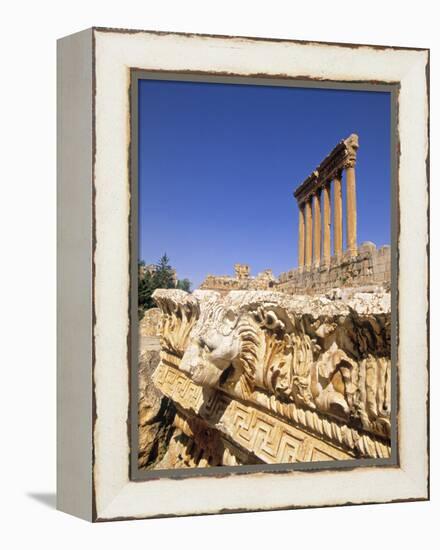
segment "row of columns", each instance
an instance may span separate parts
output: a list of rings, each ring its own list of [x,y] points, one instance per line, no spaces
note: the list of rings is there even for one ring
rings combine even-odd
[[[331,256],[331,185],[333,185],[333,254],[337,257],[341,257],[343,252],[343,224],[342,193],[342,170],[329,182],[324,185],[322,189],[317,190],[303,202],[299,206],[298,253],[298,264],[300,268],[323,265],[329,265]],[[348,252],[352,256],[357,255],[357,226],[355,170],[354,165],[349,165],[345,168],[346,172],[346,243]]]

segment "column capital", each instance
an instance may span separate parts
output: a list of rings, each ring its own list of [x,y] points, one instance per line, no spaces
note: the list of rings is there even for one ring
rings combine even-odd
[[[343,167],[345,169],[354,168],[356,165],[356,158],[350,158],[345,161]]]
[[[352,134],[344,141],[346,148],[346,159],[343,166],[345,169],[354,167],[356,163],[357,153],[359,146],[359,139],[357,134]]]

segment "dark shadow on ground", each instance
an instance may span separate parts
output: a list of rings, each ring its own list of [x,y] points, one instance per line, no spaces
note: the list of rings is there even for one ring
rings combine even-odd
[[[28,497],[33,499],[50,508],[55,509],[56,507],[56,494],[54,493],[27,493]]]

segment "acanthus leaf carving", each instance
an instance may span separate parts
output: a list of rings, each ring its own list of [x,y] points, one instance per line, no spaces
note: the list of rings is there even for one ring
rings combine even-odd
[[[282,416],[284,408],[295,405],[298,409],[296,420],[305,430],[319,425],[323,436],[329,438],[342,448],[347,446],[369,456],[373,453],[359,429],[371,433],[373,437],[385,438],[383,443],[374,443],[374,453],[385,453],[382,447],[390,436],[390,394],[391,366],[387,333],[389,310],[383,308],[387,303],[368,296],[356,296],[348,303],[308,297],[291,297],[271,292],[236,291],[223,296],[207,291],[198,291],[191,295],[165,291],[157,291],[155,298],[163,313],[162,334],[164,354],[170,351],[178,355],[178,368],[198,386],[224,392],[241,403],[253,403],[262,398],[257,395],[267,395]],[[373,345],[380,351],[380,355],[373,355]],[[309,417],[318,414],[316,421]]]

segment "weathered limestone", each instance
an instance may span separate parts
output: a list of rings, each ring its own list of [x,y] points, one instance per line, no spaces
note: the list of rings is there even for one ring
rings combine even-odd
[[[234,266],[235,277],[238,279],[248,279],[250,276],[250,269],[249,265],[236,263]]]
[[[244,279],[228,276],[208,276],[199,288],[205,290],[214,290],[223,293],[233,290],[274,290],[289,294],[316,294],[323,293],[336,288],[355,288],[362,287],[371,291],[380,286],[389,291],[391,284],[391,247],[387,245],[377,249],[373,242],[365,242],[357,248],[357,253],[354,257],[348,251],[340,257],[334,256],[330,257],[328,262],[323,263],[317,268],[307,270],[299,267],[280,274],[279,278],[274,277],[271,270],[267,270],[255,276]]]
[[[178,467],[293,462],[389,457],[391,427],[390,294],[384,291],[373,293],[341,291],[319,296],[293,296],[267,291],[234,291],[224,295],[211,291],[196,291],[191,295],[179,290],[156,290],[154,297],[162,312],[160,362],[153,377],[156,387],[176,405],[175,429],[168,454],[162,461],[168,466],[178,456]]]
[[[346,171],[347,207],[347,248],[351,256],[355,256],[357,252],[357,224],[356,201],[355,172],[354,166],[349,166]]]
[[[305,204],[306,214],[306,266],[310,267],[311,263],[307,263],[307,252],[312,240],[312,230],[307,238],[307,218],[310,201],[313,201],[314,209],[313,236],[313,267],[317,267],[328,264],[329,258],[329,249],[330,237],[329,233],[330,215],[330,201],[323,210],[325,217],[321,226],[321,213],[320,196],[323,191],[323,201],[330,200],[331,194],[329,189],[333,181],[334,191],[334,255],[340,258],[343,252],[342,215],[342,191],[341,186],[342,172],[346,170],[347,186],[347,248],[351,256],[355,256],[357,252],[356,233],[356,196],[355,169],[357,150],[359,146],[358,136],[353,134],[346,139],[340,142],[312,173],[294,192],[300,211]],[[322,227],[324,232],[323,239],[324,245],[321,256],[321,237]],[[298,245],[300,251],[302,244],[302,236],[300,231]],[[297,267],[302,267],[300,261]]]
[[[312,212],[311,201],[307,200],[305,204],[305,225],[306,229],[305,250],[305,265],[308,270],[311,266],[312,260]]]
[[[138,427],[139,441],[138,464],[139,468],[148,469],[155,468],[167,452],[170,440],[174,430],[173,425],[173,420],[176,412],[175,407],[171,400],[162,393],[153,383],[152,376],[159,363],[159,338],[156,342],[150,341],[149,345],[144,347],[139,356],[139,371],[138,376],[139,386]]]
[[[313,197],[313,217],[314,215],[313,223],[313,260],[315,266],[319,266],[321,257],[321,199],[320,192],[317,192]]]
[[[377,249],[373,243],[365,242],[357,250],[357,254],[353,257],[348,250],[341,257],[333,256],[328,264],[322,264],[319,268],[308,271],[304,271],[298,268],[280,274],[277,284],[272,288],[290,294],[312,294],[324,293],[335,288],[343,288],[368,287],[372,289],[380,285],[389,291],[391,284],[391,247],[387,245]]]
[[[323,208],[323,264],[327,266],[330,262],[331,252],[331,204],[330,185],[325,185],[322,192]]]
[[[250,269],[248,265],[246,265],[246,276],[237,271],[237,266],[241,266],[243,264],[235,264],[235,276],[221,275],[222,276],[208,275],[200,286],[200,289],[205,290],[215,290],[222,293],[228,292],[232,290],[265,290],[274,287],[278,281],[274,276],[271,269],[266,269],[253,278],[250,274]]]
[[[351,256],[355,256],[357,252],[357,221],[356,198],[356,189],[355,170],[357,151],[359,144],[357,135],[352,135],[346,141],[348,156],[345,166],[346,171],[347,209],[347,249]]]
[[[334,255],[339,259],[342,255],[343,247],[343,229],[342,206],[342,191],[341,174],[337,173],[334,177],[333,183],[334,189]]]
[[[160,312],[159,308],[151,308],[146,310],[143,317],[139,322],[139,335],[142,337],[153,337],[158,335],[158,330],[160,319]]]
[[[305,221],[304,206],[299,207],[299,215],[298,238],[298,266],[301,270],[304,266],[305,254]]]

